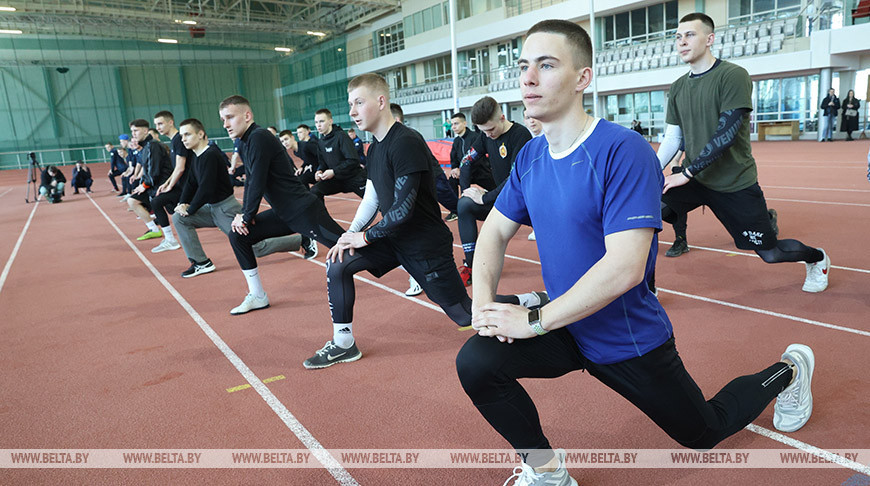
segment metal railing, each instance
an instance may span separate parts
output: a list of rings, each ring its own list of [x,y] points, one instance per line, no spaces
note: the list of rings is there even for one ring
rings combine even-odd
[[[35,150],[8,152],[0,152],[0,170],[11,170],[28,168],[30,164],[29,153],[34,153],[39,164],[44,168],[50,165],[59,166],[73,165],[80,160],[85,163],[106,163],[110,161],[109,153],[105,151],[104,145],[83,147]],[[229,152],[233,151],[233,143],[231,137],[212,137],[208,140],[215,142],[222,151]]]

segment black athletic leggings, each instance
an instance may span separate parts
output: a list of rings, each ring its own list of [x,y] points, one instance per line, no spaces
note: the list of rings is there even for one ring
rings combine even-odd
[[[249,235],[242,235],[232,231],[228,235],[232,248],[242,270],[249,270],[257,267],[253,245],[265,239],[297,233],[315,240],[329,248],[335,245],[338,239],[345,230],[332,219],[321,201],[317,200],[300,215],[293,219],[288,223],[281,219],[272,208],[256,215],[253,224],[248,225]]]
[[[151,198],[151,207],[155,216],[156,223],[162,228],[170,226],[169,215],[173,214],[174,208],[177,206],[179,198],[181,194],[181,189],[175,186],[171,191],[165,192]]]
[[[478,231],[477,221],[482,221],[486,219],[494,204],[490,203],[485,203],[482,205],[476,203],[468,197],[460,197],[457,206],[458,226],[466,262],[469,267],[472,266]]]
[[[456,363],[461,385],[485,419],[517,450],[529,450],[528,464],[534,467],[543,465],[553,457],[551,446],[542,430],[535,404],[516,379],[521,378],[553,378],[582,369],[633,403],[672,438],[682,445],[694,449],[710,449],[727,437],[737,432],[757,417],[766,407],[790,382],[792,375],[791,367],[781,362],[773,364],[759,373],[736,378],[708,401],[686,370],[676,350],[673,338],[643,356],[608,365],[595,364],[583,356],[569,331],[562,328],[544,335],[507,344],[491,338],[474,335],[466,343],[457,356]],[[578,406],[576,416],[563,419],[583,420],[582,406]],[[559,390],[560,395],[570,394],[571,390]],[[582,448],[582,442],[570,446]]]
[[[333,323],[350,323],[353,319],[353,309],[355,301],[355,286],[353,276],[364,269],[379,278],[403,262],[405,268],[418,282],[428,297],[442,308],[448,317],[460,327],[471,325],[471,311],[472,303],[459,276],[452,256],[422,261],[409,260],[401,262],[382,245],[377,248],[372,247],[368,257],[357,250],[352,257],[346,250],[342,261],[327,262],[327,275],[328,297]],[[498,295],[495,301],[519,305],[519,298],[515,295]]]

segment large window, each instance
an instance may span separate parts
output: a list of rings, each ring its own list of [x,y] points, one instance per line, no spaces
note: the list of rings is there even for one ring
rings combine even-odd
[[[627,12],[620,13],[602,18],[600,26],[604,34],[604,48],[659,39],[664,37],[676,29],[678,22],[678,4],[676,0],[640,8]]]
[[[450,56],[444,56],[433,59],[429,59],[424,62],[424,83],[442,81],[448,79],[452,74]]]
[[[632,121],[636,120],[640,121],[646,135],[652,138],[663,131],[665,125],[666,91],[644,91],[639,92],[607,96],[605,100],[605,113],[604,118],[627,127],[631,126]]]
[[[754,82],[753,94],[755,106],[753,114],[755,121],[801,120],[801,131],[815,131],[815,115],[818,103],[818,98],[816,94],[818,90],[818,75],[804,76],[761,80]]]
[[[797,14],[800,10],[801,4],[801,0],[729,0],[728,5],[728,12],[729,22],[734,23],[765,20],[783,16]]]
[[[409,36],[417,35],[436,28],[449,24],[449,2],[443,2],[414,13],[408,16],[403,18],[405,34]]]
[[[383,29],[378,30],[373,33],[373,44],[375,47],[375,56],[378,57],[397,52],[404,49],[404,32],[403,23],[399,22]]]

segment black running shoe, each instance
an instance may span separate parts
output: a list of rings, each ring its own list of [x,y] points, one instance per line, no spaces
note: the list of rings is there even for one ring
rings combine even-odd
[[[210,259],[208,259],[202,263],[192,263],[190,267],[180,275],[185,278],[189,278],[194,277],[201,274],[213,272],[216,268]]]
[[[677,257],[689,251],[689,247],[686,240],[683,238],[677,237],[675,241],[670,249],[668,249],[665,255],[668,257]]]
[[[326,343],[324,347],[317,351],[315,355],[303,362],[303,366],[308,369],[316,369],[325,368],[341,362],[350,362],[358,360],[362,357],[362,353],[358,349],[355,342],[350,348],[346,349],[339,347],[331,340]]]
[[[777,238],[779,234],[778,221],[778,215],[776,209],[769,209],[768,212],[770,220],[771,225],[775,235]]]
[[[318,253],[318,248],[317,241],[313,239],[303,236],[302,239],[301,246],[304,250],[304,259],[309,260],[317,257]]]
[[[446,216],[444,220],[447,222],[450,222],[455,221],[458,219],[458,215],[456,213],[452,212]]]

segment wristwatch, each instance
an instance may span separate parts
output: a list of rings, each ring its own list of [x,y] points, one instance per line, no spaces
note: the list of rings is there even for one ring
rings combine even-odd
[[[536,308],[528,312],[528,321],[529,325],[534,331],[538,335],[545,335],[548,331],[543,328],[541,324],[540,315],[540,308]]]

